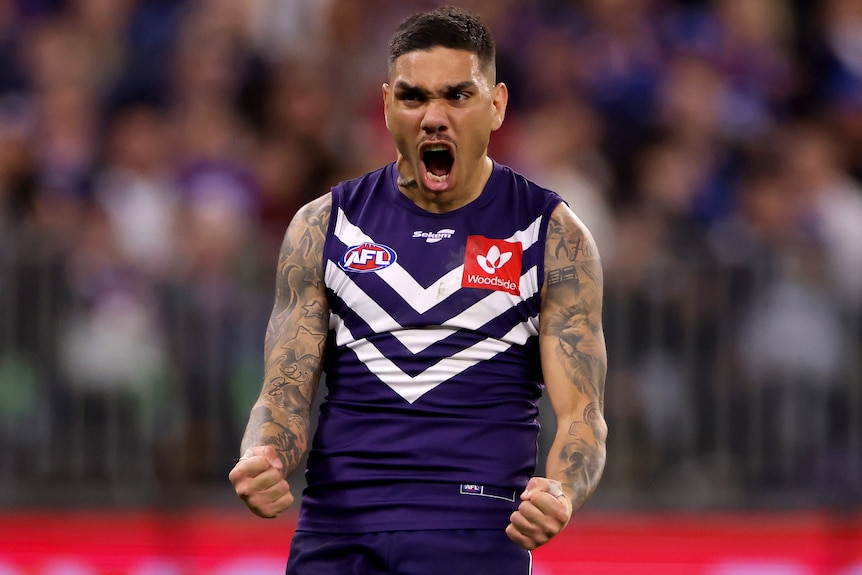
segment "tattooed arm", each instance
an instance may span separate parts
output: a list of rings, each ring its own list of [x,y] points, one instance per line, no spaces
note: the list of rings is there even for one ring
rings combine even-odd
[[[294,502],[286,479],[297,467],[309,444],[310,410],[319,384],[329,316],[323,281],[323,246],[329,219],[330,199],[328,195],[310,203],[299,211],[289,226],[281,248],[276,277],[275,301],[266,333],[264,360],[264,381],[260,396],[252,408],[241,446],[242,456],[229,475],[237,493],[253,512],[263,517],[275,517]]]
[[[557,432],[546,462],[547,477],[560,481],[575,510],[581,507],[595,490],[605,466],[607,428],[603,414],[607,358],[602,323],[602,301],[603,279],[599,256],[590,233],[566,206],[559,206],[551,218],[547,243],[545,262],[546,277],[540,321],[540,345],[546,389],[557,420]]]
[[[545,543],[566,525],[572,513],[582,506],[595,490],[605,466],[607,427],[603,416],[604,392],[607,358],[601,319],[603,279],[599,256],[591,234],[566,205],[560,205],[554,212],[549,223],[545,252],[545,280],[540,317],[540,353],[546,389],[557,421],[557,429],[546,463],[546,478],[531,478],[507,532],[512,539],[524,548],[532,549]]]

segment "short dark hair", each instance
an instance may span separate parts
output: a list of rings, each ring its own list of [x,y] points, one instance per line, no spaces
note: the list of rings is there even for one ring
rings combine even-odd
[[[493,80],[496,72],[495,58],[496,54],[495,42],[490,31],[481,21],[478,16],[456,6],[443,6],[429,12],[415,14],[405,19],[396,30],[389,43],[388,68],[390,75],[397,59],[404,54],[415,51],[428,51],[433,48],[440,47],[467,51],[477,55],[482,70]]]

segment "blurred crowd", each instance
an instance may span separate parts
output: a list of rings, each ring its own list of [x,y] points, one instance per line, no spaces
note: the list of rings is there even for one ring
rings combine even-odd
[[[380,86],[386,75],[386,43],[396,24],[409,13],[439,4],[420,0],[0,0],[0,460],[0,479],[21,476],[141,476],[223,482],[259,383],[263,328],[271,305],[274,265],[284,229],[299,205],[326,192],[330,185],[395,159],[383,121]],[[594,233],[606,267],[606,330],[611,353],[607,407],[612,433],[608,475],[623,486],[643,484],[719,452],[754,464],[735,474],[735,463],[704,463],[705,475],[743,483],[819,479],[832,488],[849,484],[848,461],[859,462],[862,283],[862,0],[463,0],[457,3],[480,13],[498,38],[498,77],[512,93],[505,125],[492,139],[492,156],[562,194]],[[41,445],[52,446],[42,460],[31,455]]]

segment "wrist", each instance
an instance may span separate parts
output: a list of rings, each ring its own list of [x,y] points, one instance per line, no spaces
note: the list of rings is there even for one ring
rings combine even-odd
[[[548,489],[548,493],[563,504],[567,510],[567,515],[571,517],[573,510],[572,500],[563,488],[561,481],[552,480]]]

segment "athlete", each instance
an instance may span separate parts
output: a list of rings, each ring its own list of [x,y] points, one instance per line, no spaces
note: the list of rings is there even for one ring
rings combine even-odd
[[[271,519],[295,502],[286,478],[296,469],[309,443],[310,410],[323,373],[328,387],[306,466],[307,483],[287,564],[287,575],[396,573],[400,575],[464,574],[527,575],[531,570],[531,551],[557,535],[595,490],[605,465],[607,428],[602,414],[606,353],[601,323],[602,277],[599,256],[590,233],[556,193],[541,188],[488,156],[489,137],[504,121],[508,94],[505,84],[496,82],[494,41],[478,18],[449,6],[405,19],[390,41],[388,80],[382,87],[385,121],[397,147],[397,161],[338,186],[301,209],[288,227],[279,257],[275,302],[265,339],[265,380],[242,441],[242,456],[229,475],[237,494],[255,514]],[[558,425],[542,477],[533,477],[537,462],[538,398],[546,392]]]

